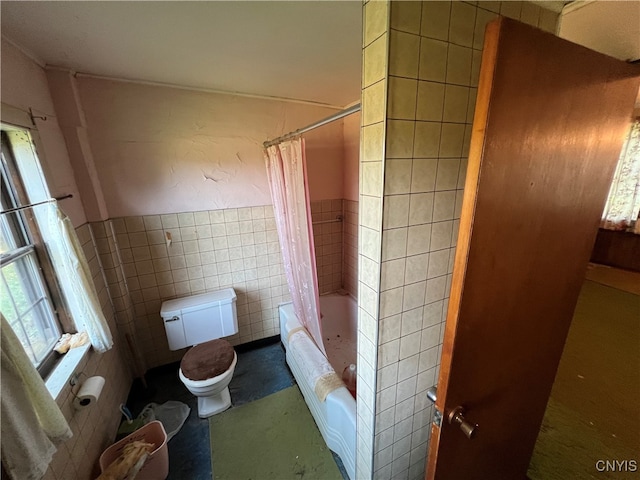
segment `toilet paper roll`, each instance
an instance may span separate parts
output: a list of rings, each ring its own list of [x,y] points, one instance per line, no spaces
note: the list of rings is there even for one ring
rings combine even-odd
[[[96,402],[99,398],[105,383],[104,377],[98,376],[94,376],[88,378],[82,385],[74,401],[74,407],[79,410],[87,408]]]

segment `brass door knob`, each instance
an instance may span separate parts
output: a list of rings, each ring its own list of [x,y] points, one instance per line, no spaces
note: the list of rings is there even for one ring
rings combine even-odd
[[[454,425],[458,425],[460,429],[465,435],[468,439],[472,439],[475,436],[478,426],[479,425],[468,422],[464,417],[465,410],[462,406],[458,406],[451,411],[448,416],[449,424]]]

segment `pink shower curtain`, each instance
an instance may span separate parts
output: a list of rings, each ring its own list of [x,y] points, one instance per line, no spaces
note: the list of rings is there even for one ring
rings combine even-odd
[[[306,328],[321,351],[326,355],[322,337],[320,318],[318,288],[311,217],[308,196],[308,186],[306,168],[304,139],[298,138],[266,148],[265,157],[278,234],[283,256],[286,277],[291,294],[295,313]]]

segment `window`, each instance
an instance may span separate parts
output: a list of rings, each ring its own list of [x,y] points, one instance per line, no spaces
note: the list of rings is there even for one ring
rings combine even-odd
[[[13,210],[29,203],[7,132],[3,131],[1,144],[0,187],[1,210],[8,213],[0,213],[0,310],[17,335],[29,357],[43,377],[50,371],[58,356],[53,349],[61,334],[61,329],[48,285],[52,282],[52,270],[30,209]],[[50,273],[50,278],[45,278],[46,272]]]
[[[640,235],[640,224],[638,220],[640,211],[640,119],[636,118],[632,125],[622,150],[612,183],[602,220],[601,227],[610,230],[629,231]]]

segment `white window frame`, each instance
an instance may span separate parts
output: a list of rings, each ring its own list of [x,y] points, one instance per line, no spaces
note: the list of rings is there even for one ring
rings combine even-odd
[[[1,215],[0,224],[3,237],[10,236],[13,240],[13,245],[2,245],[11,248],[0,254],[0,267],[2,271],[0,278],[0,295],[5,316],[22,342],[27,354],[43,378],[51,372],[60,357],[53,349],[63,331],[73,329],[66,314],[59,315],[61,300],[60,292],[54,272],[32,212],[28,208]],[[9,136],[3,125],[2,134],[2,163],[1,167],[2,181],[2,211],[19,208],[29,204],[18,166],[18,159],[14,153]],[[34,317],[37,321],[25,322],[25,318]],[[13,289],[9,288],[8,276],[11,278]],[[35,180],[45,183],[44,177]],[[19,289],[17,280],[22,280]],[[40,344],[38,348],[34,348],[34,344]]]

